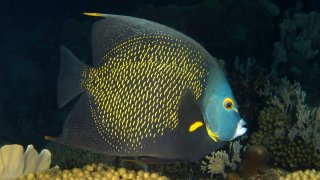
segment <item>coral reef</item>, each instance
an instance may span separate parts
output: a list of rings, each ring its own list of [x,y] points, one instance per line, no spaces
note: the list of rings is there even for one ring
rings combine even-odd
[[[51,154],[48,150],[44,149],[40,152],[40,154],[36,151],[32,145],[28,146],[25,153],[21,145],[14,144],[12,145],[5,145],[1,147],[0,152],[0,175],[1,179],[14,179],[24,174],[45,172],[48,171],[51,163]]]
[[[234,93],[238,102],[240,111],[244,119],[248,120],[249,127],[252,122],[249,120],[256,119],[260,107],[257,104],[261,99],[258,94],[258,90],[265,80],[266,68],[265,68],[258,64],[257,59],[249,57],[246,62],[241,63],[240,57],[236,56],[234,63],[233,68],[228,75],[232,80],[230,82],[233,89],[235,89]]]
[[[274,43],[273,60],[271,67],[271,71],[267,77],[270,78],[274,78],[278,76],[287,76],[292,79],[302,82],[304,87],[309,89],[309,94],[315,97],[319,97],[319,92],[316,90],[320,88],[319,83],[315,84],[320,74],[320,66],[319,68],[320,58],[319,52],[320,44],[320,13],[316,12],[311,12],[307,14],[299,12],[300,13],[287,13],[282,21],[279,26],[280,34],[279,32],[280,40]],[[318,98],[314,98],[313,100],[319,102]],[[287,64],[284,66],[283,64]]]
[[[63,170],[57,169],[53,171],[44,172],[36,173],[30,173],[26,175],[20,176],[19,179],[23,180],[36,179],[40,179],[47,180],[54,179],[58,180],[67,179],[76,179],[83,180],[87,179],[108,180],[133,179],[139,179],[144,180],[142,179],[155,180],[168,180],[169,178],[165,176],[162,176],[158,173],[139,170],[140,171],[129,170],[122,168],[117,169],[113,167],[108,167],[103,164],[89,164],[91,165],[86,165],[82,168],[75,168],[68,170],[67,169]]]
[[[270,180],[279,179],[279,177],[284,176],[288,173],[288,172],[282,169],[278,168],[270,168],[266,169],[264,173],[259,173],[249,177],[249,178],[246,179],[254,180],[256,179],[263,180]]]
[[[200,166],[198,162],[193,163],[189,162],[190,163],[176,163],[172,164],[154,165],[148,165],[148,169],[151,171],[161,172],[161,174],[163,174],[169,177],[171,178],[169,179],[179,179],[184,180],[182,179],[187,179],[190,177],[197,179],[205,177],[207,177],[207,174],[203,174],[201,171],[197,171],[200,169]]]
[[[313,180],[320,179],[320,171],[317,171],[313,169],[307,169],[303,171],[301,171],[301,170],[289,173],[284,176],[280,176],[279,180],[294,180],[301,179],[306,180],[304,179],[308,180],[307,179]]]
[[[258,117],[259,127],[257,131],[253,133],[249,140],[249,144],[265,146],[270,153],[270,158],[272,165],[288,169],[318,167],[320,167],[320,160],[318,143],[320,116],[319,109],[308,107],[305,103],[305,99],[306,95],[304,91],[302,91],[300,85],[296,82],[292,84],[286,79],[282,79],[280,86],[273,86],[268,82],[260,93],[260,95],[267,97],[268,101],[267,102],[268,106],[261,110]]]
[[[229,153],[223,150],[217,151],[212,152],[211,155],[205,157],[207,161],[202,161],[202,163],[201,167],[202,171],[207,172],[211,174],[211,178],[214,174],[222,174],[224,178],[228,176],[227,175],[225,171],[225,167],[230,167],[233,171],[237,169],[238,165],[237,164],[241,162],[241,160],[240,156],[242,152],[244,149],[242,145],[241,146],[240,141],[234,141],[236,142],[231,142],[229,148]]]

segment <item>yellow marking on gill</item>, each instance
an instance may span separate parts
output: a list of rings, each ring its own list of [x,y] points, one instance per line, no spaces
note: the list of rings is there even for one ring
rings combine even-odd
[[[199,128],[199,127],[203,126],[203,123],[201,121],[198,121],[194,122],[191,126],[190,124],[189,131],[189,132],[193,132]]]
[[[207,125],[206,128],[206,129],[209,136],[213,141],[218,142],[218,136],[219,138],[218,134],[211,131],[210,128],[209,129]]]

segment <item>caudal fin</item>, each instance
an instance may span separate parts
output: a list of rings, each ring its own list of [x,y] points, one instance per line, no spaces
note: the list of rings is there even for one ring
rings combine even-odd
[[[110,147],[106,146],[105,142],[99,133],[91,114],[90,107],[89,98],[87,94],[81,94],[78,101],[75,104],[69,114],[63,126],[63,133],[58,137],[45,136],[46,140],[65,145],[74,148],[78,148],[98,153],[103,153],[111,155],[115,152],[110,152]]]
[[[83,92],[83,90],[80,85],[81,78],[81,74],[82,70],[86,65],[73,55],[73,53],[64,46],[60,46],[60,52],[61,60],[59,76],[58,75],[57,95],[58,107],[60,108],[64,106],[74,98]]]

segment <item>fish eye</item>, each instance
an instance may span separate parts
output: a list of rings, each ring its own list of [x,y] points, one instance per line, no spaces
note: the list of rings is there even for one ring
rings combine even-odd
[[[223,104],[225,109],[230,110],[234,107],[234,101],[230,98],[225,98]]]

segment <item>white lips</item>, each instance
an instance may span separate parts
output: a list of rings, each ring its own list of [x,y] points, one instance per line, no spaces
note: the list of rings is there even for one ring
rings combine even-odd
[[[234,135],[232,139],[236,138],[244,134],[247,130],[247,128],[243,127],[246,123],[243,119],[239,119],[241,120],[238,122],[236,130]]]

